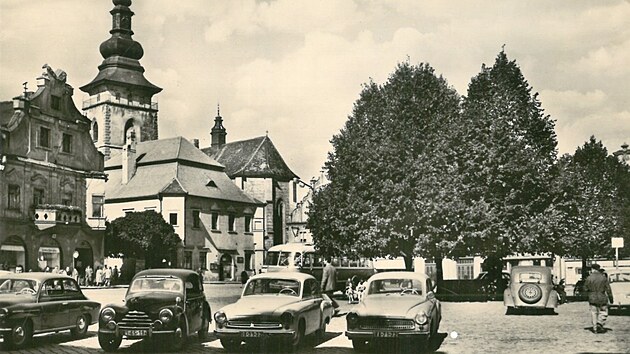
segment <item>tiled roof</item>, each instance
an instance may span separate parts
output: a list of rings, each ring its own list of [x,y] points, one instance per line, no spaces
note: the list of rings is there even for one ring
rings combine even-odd
[[[106,185],[106,200],[151,198],[159,194],[185,194],[202,197],[254,204],[261,204],[255,199],[250,197],[237,187],[231,179],[225,174],[223,166],[202,153],[184,138],[176,138],[143,142],[137,144],[136,153],[138,159],[136,172],[126,185],[121,183],[122,168],[120,155],[109,160],[106,167],[108,178]]]
[[[297,177],[290,169],[284,161],[281,155],[275,147],[268,136],[264,136],[256,138],[228,143],[218,149],[210,147],[201,150],[222,164],[226,166],[226,173],[231,177],[274,178],[283,181],[288,181]]]

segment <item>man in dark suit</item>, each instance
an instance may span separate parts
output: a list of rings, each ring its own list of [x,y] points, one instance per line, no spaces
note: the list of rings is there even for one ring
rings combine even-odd
[[[325,262],[325,266],[323,270],[322,279],[321,284],[322,292],[328,296],[332,302],[334,308],[337,309],[339,306],[333,298],[333,294],[335,290],[336,284],[336,268],[332,264],[330,258],[326,258]]]
[[[591,313],[593,329],[593,332],[598,333],[605,333],[604,325],[608,315],[608,304],[613,302],[613,297],[611,288],[607,278],[598,264],[591,264],[592,272],[585,281],[584,286],[588,294],[589,308]]]

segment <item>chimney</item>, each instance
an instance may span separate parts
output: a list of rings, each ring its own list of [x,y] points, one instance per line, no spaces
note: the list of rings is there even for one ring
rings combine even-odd
[[[127,184],[134,175],[136,171],[136,141],[135,132],[132,128],[127,132],[126,141],[122,153],[122,185]]]
[[[193,145],[197,148],[199,148],[199,139],[193,139]]]
[[[211,147],[216,148],[221,148],[226,142],[226,136],[227,134],[225,129],[222,124],[222,118],[220,115],[220,110],[218,105],[217,108],[217,115],[215,118],[215,124],[211,131]]]

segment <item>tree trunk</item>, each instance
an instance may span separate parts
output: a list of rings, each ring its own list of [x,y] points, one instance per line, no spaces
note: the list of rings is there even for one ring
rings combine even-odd
[[[414,257],[410,255],[406,255],[405,257],[404,255],[405,269],[408,271],[413,271],[413,263]]]
[[[582,257],[581,272],[582,279],[586,279],[588,277],[589,273],[588,269],[587,268],[587,257]]]
[[[443,268],[442,264],[443,258],[437,255],[434,259],[436,266],[436,278],[437,290],[439,294],[441,287],[442,289],[442,284],[444,279],[443,272]]]

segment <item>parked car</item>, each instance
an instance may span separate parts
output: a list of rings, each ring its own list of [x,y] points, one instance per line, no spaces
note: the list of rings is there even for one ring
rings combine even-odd
[[[511,271],[511,281],[504,293],[504,304],[507,308],[507,313],[510,314],[518,310],[527,309],[545,309],[553,311],[558,305],[558,295],[554,288],[552,268],[543,266],[514,266]]]
[[[608,307],[613,310],[623,310],[630,311],[630,270],[614,270],[607,270],[608,277],[612,291],[614,300],[612,304]]]
[[[367,350],[385,340],[393,340],[402,341],[411,344],[413,348],[423,348],[429,350],[436,350],[433,346],[437,337],[441,316],[441,303],[435,298],[434,291],[435,287],[430,277],[421,273],[397,271],[376,274],[368,279],[362,301],[351,310],[346,316],[347,328],[346,335],[352,342],[355,351],[362,351]]]
[[[18,349],[27,346],[32,338],[33,334],[70,330],[73,336],[78,337],[85,335],[90,324],[96,323],[100,307],[99,303],[86,298],[76,281],[72,278],[64,275],[47,273],[0,274],[0,334],[8,347]]]
[[[257,346],[264,338],[278,339],[284,342],[291,348],[298,348],[305,336],[314,333],[322,337],[325,332],[327,326],[334,314],[332,302],[327,296],[321,293],[319,283],[312,275],[295,272],[274,272],[256,275],[249,279],[244,288],[242,295],[238,301],[223,308],[215,313],[215,333],[224,348],[229,351],[237,351],[243,342],[249,345]]]
[[[123,306],[112,304],[107,305],[101,310],[99,318],[98,340],[101,348],[108,352],[117,350],[123,339],[167,338],[174,350],[181,350],[186,343],[188,336],[197,333],[201,339],[206,338],[211,320],[211,309],[203,290],[203,283],[201,277],[195,271],[183,269],[152,269],[139,272],[133,278],[126,293]]]

